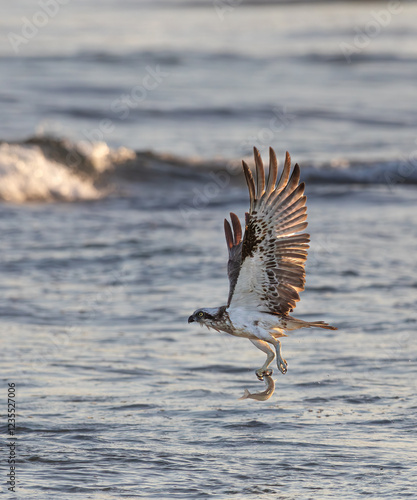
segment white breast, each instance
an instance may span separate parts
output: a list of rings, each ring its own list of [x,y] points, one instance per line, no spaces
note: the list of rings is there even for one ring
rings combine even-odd
[[[234,335],[247,338],[253,338],[265,340],[271,337],[270,331],[275,328],[280,328],[280,320],[276,316],[254,310],[243,308],[238,308],[230,307],[227,311],[234,328]]]

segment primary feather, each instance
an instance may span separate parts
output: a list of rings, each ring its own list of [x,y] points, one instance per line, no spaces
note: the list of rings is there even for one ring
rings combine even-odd
[[[270,148],[270,167],[267,185],[265,187],[265,176],[263,164],[258,150],[254,148],[256,171],[256,184],[248,165],[243,161],[243,166],[250,196],[250,210],[246,217],[245,234],[241,243],[241,228],[236,219],[236,215],[231,214],[234,233],[233,237],[230,224],[225,223],[226,235],[229,251],[228,271],[230,286],[228,306],[255,309],[277,314],[284,315],[293,310],[299,298],[299,292],[304,290],[305,278],[305,262],[307,258],[309,235],[305,233],[298,234],[307,227],[306,200],[304,193],[304,183],[300,183],[300,171],[297,163],[291,174],[291,159],[288,151],[282,173],[277,185],[278,167],[274,151]]]

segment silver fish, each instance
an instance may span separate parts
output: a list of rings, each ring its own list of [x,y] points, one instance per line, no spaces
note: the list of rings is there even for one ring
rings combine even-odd
[[[246,388],[242,397],[238,398],[239,400],[248,399],[252,399],[260,401],[265,401],[269,399],[273,394],[275,390],[275,383],[270,375],[265,375],[264,378],[266,388],[263,392],[255,393],[250,393]]]

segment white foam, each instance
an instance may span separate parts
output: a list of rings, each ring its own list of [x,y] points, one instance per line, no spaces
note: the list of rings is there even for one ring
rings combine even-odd
[[[116,150],[112,150],[105,142],[88,143],[81,141],[76,144],[76,149],[89,158],[95,169],[99,174],[106,171],[116,164],[122,163],[127,160],[135,158],[135,152],[125,147],[121,147]]]
[[[103,196],[103,192],[97,189],[90,179],[81,177],[71,172],[66,166],[46,158],[41,149],[34,145],[25,145],[2,143],[0,147],[0,199],[11,202],[21,203],[27,201],[46,201],[61,200],[70,201],[99,199]]]

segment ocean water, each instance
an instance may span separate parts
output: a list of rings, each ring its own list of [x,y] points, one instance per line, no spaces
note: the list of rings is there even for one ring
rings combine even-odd
[[[116,1],[60,2],[42,27],[41,4],[27,1],[5,5],[1,16],[0,79],[1,122],[0,127],[1,340],[2,422],[1,490],[5,497],[24,499],[284,499],[416,498],[417,276],[416,272],[417,196],[416,3],[402,3],[395,9],[386,2],[317,3],[175,2]],[[232,210],[243,219],[249,198],[239,164],[256,144],[265,156],[272,145],[282,162],[286,149],[299,164],[307,187],[311,247],[307,264],[307,284],[293,315],[306,320],[324,320],[338,327],[337,331],[299,330],[281,342],[289,367],[285,377],[275,369],[276,391],[268,401],[238,400],[246,388],[255,393],[265,388],[253,374],[265,358],[250,342],[186,324],[188,316],[198,307],[224,305],[228,291],[223,221]],[[8,491],[7,387],[16,384],[16,493]]]

